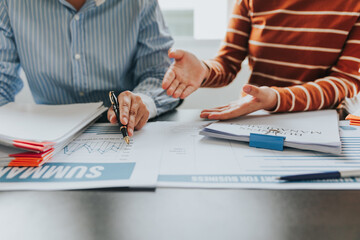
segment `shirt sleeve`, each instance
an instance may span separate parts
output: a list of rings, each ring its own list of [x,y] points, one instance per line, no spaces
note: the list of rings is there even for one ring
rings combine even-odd
[[[168,51],[173,44],[173,40],[165,24],[158,4],[156,0],[142,0],[140,4],[142,9],[137,51],[135,58],[135,71],[134,69],[135,80],[139,83],[132,92],[143,94],[149,96],[153,100],[156,107],[156,115],[159,115],[174,108],[179,105],[180,99],[175,99],[167,95],[165,90],[162,89],[162,80],[171,62],[167,55]]]
[[[241,69],[242,62],[248,54],[248,46],[249,34],[251,30],[248,1],[244,0],[237,0],[234,6],[230,19],[226,35],[218,54],[214,59],[204,61],[205,65],[210,69],[209,74],[202,84],[202,87],[221,87],[230,84],[235,78],[237,74]]]
[[[149,120],[157,115],[157,109],[155,103],[153,99],[147,95],[141,93],[137,93],[137,95],[141,97],[142,100],[149,112]]]
[[[329,70],[329,74],[323,78],[317,79],[313,82],[310,82],[300,85],[284,88],[273,87],[278,96],[278,103],[275,112],[301,111],[314,110],[329,108],[334,108],[343,101],[345,97],[352,98],[359,92],[360,84],[360,19],[359,18],[350,32],[341,54],[338,59],[337,63]]]
[[[20,63],[12,30],[8,14],[6,2],[4,0],[0,0],[0,106],[7,104],[9,102],[13,102],[17,93],[22,89],[23,83],[20,77],[19,71]]]

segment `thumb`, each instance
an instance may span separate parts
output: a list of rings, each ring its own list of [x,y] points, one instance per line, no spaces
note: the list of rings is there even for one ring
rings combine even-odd
[[[262,96],[262,92],[260,88],[252,85],[247,84],[243,86],[243,92],[256,98],[260,98]]]
[[[181,50],[179,50],[171,48],[168,53],[169,58],[174,58],[176,60],[180,60],[184,57],[185,53],[185,51]]]

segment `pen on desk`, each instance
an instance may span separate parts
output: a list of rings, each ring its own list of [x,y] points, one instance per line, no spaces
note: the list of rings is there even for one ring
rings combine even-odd
[[[306,174],[292,175],[282,176],[277,178],[277,180],[292,181],[298,181],[315,180],[332,179],[336,179],[350,177],[359,177],[360,175],[360,170],[346,170],[344,171],[339,171],[323,172]]]
[[[127,126],[122,124],[120,120],[120,116],[119,105],[117,98],[113,91],[110,91],[109,94],[109,98],[116,116],[120,129],[121,132],[126,143],[129,144],[130,141],[127,130]]]

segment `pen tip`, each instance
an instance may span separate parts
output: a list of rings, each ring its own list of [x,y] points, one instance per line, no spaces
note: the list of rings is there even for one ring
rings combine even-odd
[[[128,136],[127,136],[125,137],[124,138],[125,141],[128,145],[130,142],[130,140]]]

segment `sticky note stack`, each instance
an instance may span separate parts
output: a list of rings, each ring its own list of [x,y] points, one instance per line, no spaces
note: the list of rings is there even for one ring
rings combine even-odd
[[[357,112],[353,114],[349,114],[346,118],[346,120],[349,120],[350,121],[350,125],[359,126],[360,126],[360,112]]]
[[[3,146],[0,145],[0,167],[2,166],[19,167],[35,167],[40,166],[50,160],[54,153],[54,149],[50,149],[44,152],[41,152],[37,153],[37,152],[25,151],[14,149],[9,147]]]

